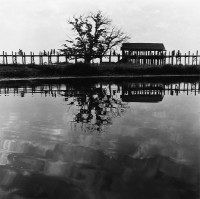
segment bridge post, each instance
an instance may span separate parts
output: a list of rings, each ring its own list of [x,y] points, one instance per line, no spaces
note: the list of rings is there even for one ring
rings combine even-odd
[[[196,65],[198,65],[198,51],[197,49],[196,56]]]
[[[7,52],[5,52],[5,64],[8,65]]]
[[[59,64],[59,54],[57,54],[57,64]]]
[[[109,59],[109,63],[111,63],[111,51],[110,49]]]
[[[12,53],[12,63],[14,64],[13,54],[13,50]]]
[[[120,60],[120,54],[118,54],[118,63]]]
[[[22,60],[22,64],[24,64],[24,60],[23,51],[21,54],[22,58],[21,56]]]
[[[77,55],[75,53],[74,57],[75,55],[75,64],[77,64]]]
[[[66,53],[65,58],[66,64],[68,62],[68,58]]]
[[[192,67],[194,64],[195,57],[193,52],[192,57]]]
[[[172,57],[171,55],[172,61],[172,66],[174,63],[174,52],[172,52]]]
[[[24,51],[24,63],[26,66],[26,56]]]
[[[3,66],[5,63],[5,54],[3,50]]]
[[[31,66],[32,64],[32,52],[30,52],[30,56]]]
[[[15,51],[15,62],[17,65],[17,53]]]
[[[190,65],[190,50],[188,53],[188,65]]]
[[[184,58],[185,61],[184,62],[186,66],[186,52]]]

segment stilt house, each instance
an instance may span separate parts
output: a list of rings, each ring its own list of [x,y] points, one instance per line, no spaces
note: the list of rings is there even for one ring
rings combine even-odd
[[[122,59],[121,61],[125,63],[144,64],[152,64],[157,65],[164,64],[165,60],[165,49],[164,44],[160,43],[123,43],[121,48],[122,52]]]

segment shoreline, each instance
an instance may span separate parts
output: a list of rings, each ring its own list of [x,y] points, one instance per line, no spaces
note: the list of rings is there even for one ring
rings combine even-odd
[[[8,78],[10,77],[6,78],[0,77],[0,82],[9,81],[20,81],[37,80],[51,80],[68,79],[86,79],[103,78],[138,78],[148,78],[165,77],[169,78],[176,77],[199,77],[200,79],[200,74],[188,74],[190,75],[184,74],[170,74],[150,75],[144,74],[146,75],[105,75],[93,76],[95,75],[87,76],[62,76],[42,77],[30,77],[24,78],[26,77],[19,78],[21,77],[12,78],[14,77]]]
[[[188,66],[165,65],[159,66],[135,66],[122,64],[121,66],[116,64],[112,66],[107,65],[99,67],[95,67],[87,64],[81,63],[77,64],[67,65],[44,65],[46,66],[30,65],[26,66],[24,65],[0,66],[0,81],[6,81],[29,80],[42,80],[47,79],[45,80],[68,79],[82,79],[109,78],[160,78],[164,77],[169,78],[169,77],[173,78],[178,77],[200,77],[200,65]]]

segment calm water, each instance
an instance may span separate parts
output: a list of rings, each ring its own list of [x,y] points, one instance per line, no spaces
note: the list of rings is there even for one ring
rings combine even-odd
[[[200,82],[196,79],[186,80],[140,80],[128,79],[112,80],[65,79],[52,81],[42,80],[0,82],[0,199],[48,198],[57,199],[104,199],[195,199],[200,197],[199,183],[200,171]]]

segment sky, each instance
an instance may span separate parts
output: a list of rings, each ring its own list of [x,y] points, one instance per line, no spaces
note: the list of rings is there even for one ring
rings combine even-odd
[[[90,12],[96,12],[100,9],[108,18],[112,19],[112,24],[120,28],[130,36],[129,42],[164,43],[165,47],[167,51],[175,50],[179,50],[184,53],[190,51],[195,54],[198,49],[200,53],[200,0],[0,0],[0,52],[4,51],[8,52],[22,50],[26,52],[32,51],[37,52],[45,50],[56,49],[62,48],[62,44],[73,34],[70,26],[66,23],[71,17],[83,14],[87,15]]]

